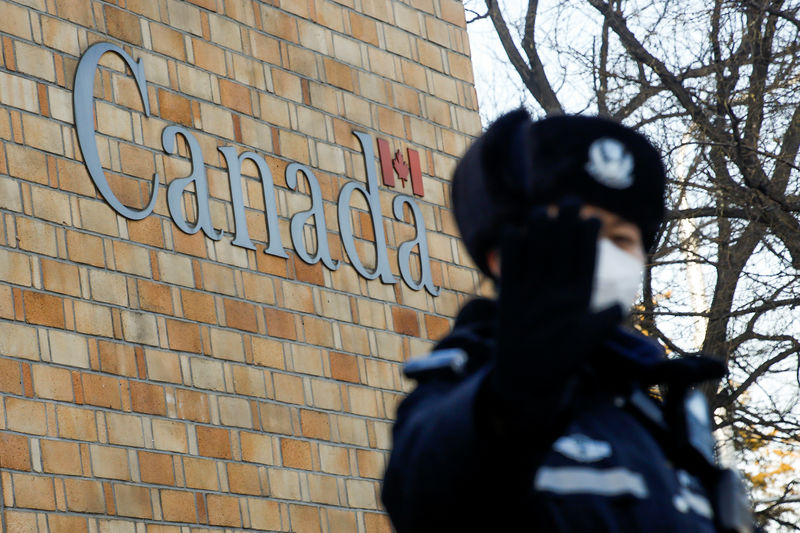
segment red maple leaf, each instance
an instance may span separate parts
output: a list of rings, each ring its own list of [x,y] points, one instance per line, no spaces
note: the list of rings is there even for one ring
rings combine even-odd
[[[392,162],[393,167],[399,178],[403,183],[403,187],[405,187],[406,181],[408,178],[409,172],[409,168],[408,164],[404,160],[401,151],[397,150],[394,158]]]

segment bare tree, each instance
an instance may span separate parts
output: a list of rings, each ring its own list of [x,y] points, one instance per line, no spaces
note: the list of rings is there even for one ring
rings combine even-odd
[[[703,389],[716,413],[716,423],[735,450],[739,464],[745,466],[757,495],[757,517],[771,528],[800,529],[790,518],[798,514],[800,498],[788,465],[799,457],[796,447],[800,433],[800,411],[797,392],[800,379],[800,171],[796,162],[800,141],[800,2],[784,0],[723,0],[687,2],[636,0],[529,1],[518,14],[509,13],[495,0],[465,0],[476,16],[490,18],[507,58],[532,98],[533,112],[548,115],[588,110],[620,120],[646,134],[663,152],[669,165],[669,213],[645,279],[642,304],[635,318],[640,328],[661,341],[674,358],[704,353],[727,363],[730,376]]]

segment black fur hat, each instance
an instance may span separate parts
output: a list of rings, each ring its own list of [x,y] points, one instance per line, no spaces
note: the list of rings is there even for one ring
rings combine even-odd
[[[525,110],[519,109],[500,117],[474,142],[455,169],[452,184],[454,214],[467,249],[476,263],[485,273],[489,273],[486,261],[487,252],[497,246],[502,228],[508,223],[521,223],[531,206],[557,202],[565,196],[576,196],[584,202],[609,210],[638,225],[641,229],[645,250],[652,246],[664,214],[665,171],[659,153],[644,136],[616,122],[598,117],[561,115],[533,122]]]

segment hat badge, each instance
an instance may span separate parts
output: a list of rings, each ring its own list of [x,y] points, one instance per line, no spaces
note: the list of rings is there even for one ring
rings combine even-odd
[[[588,150],[589,159],[585,166],[585,170],[599,183],[613,189],[624,189],[629,187],[634,183],[633,174],[634,160],[632,154],[628,151],[623,143],[616,139],[605,137],[596,140],[591,144]]]

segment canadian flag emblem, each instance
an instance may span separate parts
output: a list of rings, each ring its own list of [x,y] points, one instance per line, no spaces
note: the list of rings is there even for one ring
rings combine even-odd
[[[403,158],[403,154],[400,150],[396,150],[393,156],[388,142],[384,139],[377,139],[378,149],[380,160],[382,179],[384,186],[395,188],[395,173],[401,182],[404,189],[410,177],[412,193],[417,196],[424,197],[424,190],[422,180],[419,153],[411,148],[407,148],[407,160]]]

